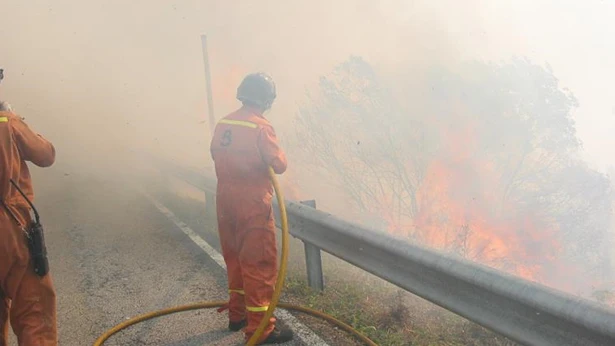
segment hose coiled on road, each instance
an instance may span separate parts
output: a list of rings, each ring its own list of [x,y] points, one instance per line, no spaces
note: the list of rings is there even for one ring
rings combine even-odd
[[[262,334],[269,320],[278,306],[285,309],[302,312],[327,321],[337,326],[341,329],[351,334],[368,346],[378,346],[377,344],[347,324],[323,312],[301,306],[278,302],[283,288],[287,267],[287,263],[289,243],[289,236],[287,215],[283,195],[277,179],[273,169],[269,166],[269,173],[276,195],[280,209],[282,234],[282,258],[274,293],[270,305],[253,336],[247,342],[246,346],[254,346]],[[95,342],[93,346],[102,346],[111,336],[128,327],[153,318],[180,312],[201,309],[218,308],[226,305],[227,301],[214,301],[197,303],[169,308],[152,312],[137,316],[122,323],[117,325],[100,336]]]

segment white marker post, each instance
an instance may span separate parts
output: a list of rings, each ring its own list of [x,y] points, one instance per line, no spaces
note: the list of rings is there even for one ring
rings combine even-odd
[[[211,77],[209,63],[209,59],[207,45],[207,35],[201,35],[201,38],[203,54],[205,73],[206,84],[207,92],[207,97],[208,109],[210,125],[210,132],[213,137],[216,122],[215,121],[213,99],[211,84]]]

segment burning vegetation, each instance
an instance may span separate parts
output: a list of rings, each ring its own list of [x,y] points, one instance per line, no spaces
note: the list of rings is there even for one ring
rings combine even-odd
[[[578,105],[572,93],[560,87],[552,70],[518,58],[505,64],[468,63],[453,67],[427,66],[413,77],[417,82],[389,78],[360,57],[352,57],[336,67],[332,74],[321,78],[319,92],[310,96],[299,112],[297,127],[297,143],[290,148],[305,159],[301,168],[312,167],[312,174],[321,174],[335,180],[346,201],[353,204],[355,213],[329,204],[330,211],[420,243],[535,281],[573,293],[589,294],[591,290],[610,283],[612,273],[609,253],[612,191],[609,177],[587,167],[578,157],[580,147],[571,113]]]

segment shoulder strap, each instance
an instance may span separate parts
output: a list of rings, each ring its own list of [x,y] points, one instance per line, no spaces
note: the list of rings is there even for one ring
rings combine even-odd
[[[35,222],[40,225],[40,217],[38,212],[34,205],[20,188],[14,181],[13,179],[10,179],[11,184],[14,186],[26,201],[32,210],[35,216]]]
[[[3,200],[0,199],[0,203],[7,212],[11,217],[17,224],[18,225],[23,228],[23,225],[19,220],[14,213]]]

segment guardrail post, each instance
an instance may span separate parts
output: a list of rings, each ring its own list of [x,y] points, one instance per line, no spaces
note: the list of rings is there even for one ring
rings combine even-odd
[[[308,283],[311,288],[320,291],[324,291],[324,280],[323,276],[322,267],[321,250],[317,247],[310,243],[304,241],[304,247],[306,260],[306,264]],[[307,201],[301,201],[300,203],[311,207],[316,208],[315,200],[311,200]]]

